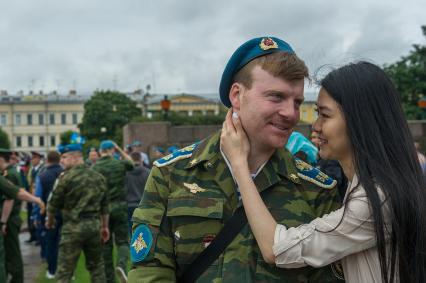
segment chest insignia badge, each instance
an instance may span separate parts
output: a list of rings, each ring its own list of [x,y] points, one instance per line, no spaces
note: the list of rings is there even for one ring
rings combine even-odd
[[[195,183],[190,184],[188,183],[183,183],[183,184],[191,193],[195,194],[200,192],[204,192],[207,190],[200,187]]]

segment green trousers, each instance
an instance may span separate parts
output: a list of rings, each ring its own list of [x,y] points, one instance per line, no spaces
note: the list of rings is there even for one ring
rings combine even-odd
[[[110,239],[104,246],[103,257],[104,257],[106,280],[107,283],[115,283],[115,271],[113,259],[113,239],[117,249],[117,259],[116,264],[120,267],[127,273],[127,265],[130,253],[128,241],[127,207],[127,203],[123,202],[117,203],[111,202],[110,207],[111,208],[109,217],[109,221]]]
[[[1,232],[0,234],[0,282],[6,282],[6,278],[5,263],[5,258],[3,236]]]
[[[84,219],[77,223],[73,223],[72,231],[69,229],[62,230],[61,238],[59,246],[58,263],[57,274],[56,278],[59,283],[67,283],[71,282],[72,277],[82,250],[83,251],[86,259],[86,267],[90,274],[91,280],[92,283],[105,283],[105,272],[102,254],[102,246],[100,234],[100,219]],[[65,222],[63,228],[67,225]]]
[[[19,234],[21,225],[21,221],[18,215],[12,215],[9,219],[7,226],[7,233],[4,237],[4,241],[5,263],[6,273],[11,275],[12,279],[8,282],[13,283],[24,283],[23,267],[23,263],[21,251],[19,241]]]

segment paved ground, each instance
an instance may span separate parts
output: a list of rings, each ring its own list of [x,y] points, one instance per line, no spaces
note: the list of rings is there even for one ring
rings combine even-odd
[[[40,270],[42,264],[40,256],[40,246],[36,246],[32,243],[24,243],[30,236],[26,230],[26,226],[24,223],[22,229],[23,231],[19,235],[19,240],[21,247],[22,258],[24,262],[24,283],[32,283],[36,282],[36,278]]]
[[[24,283],[34,283],[37,276],[41,267],[42,263],[40,256],[40,250],[39,246],[36,246],[32,243],[24,243],[29,237],[28,232],[21,232],[19,237],[20,239],[21,250],[24,264]]]

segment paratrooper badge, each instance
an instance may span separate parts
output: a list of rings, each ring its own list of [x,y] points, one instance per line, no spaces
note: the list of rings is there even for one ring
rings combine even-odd
[[[262,50],[277,49],[278,49],[278,45],[273,39],[268,37],[269,38],[264,38],[262,39],[260,44],[259,45]]]
[[[337,183],[337,181],[333,179],[318,169],[303,161],[301,159],[295,158],[295,164],[298,171],[297,175],[302,179],[306,180],[313,183],[318,186],[329,189],[334,188]]]
[[[197,185],[199,184],[193,183],[191,184],[187,183],[183,183],[183,184],[191,193],[195,194],[199,192],[204,192],[207,190],[202,188]]]
[[[160,159],[157,160],[152,164],[158,167],[162,167],[170,164],[182,159],[185,159],[191,157],[194,150],[198,144],[199,143],[195,143],[191,145],[181,149]]]
[[[142,224],[138,226],[134,232],[130,243],[130,247],[131,259],[133,263],[135,263],[140,262],[144,260],[148,254],[151,248],[153,241],[152,233],[151,232],[147,225]]]

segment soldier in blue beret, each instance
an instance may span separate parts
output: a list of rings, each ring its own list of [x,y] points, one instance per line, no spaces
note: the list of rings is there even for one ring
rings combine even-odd
[[[60,211],[63,217],[63,222],[59,247],[58,262],[58,266],[55,279],[59,282],[71,282],[74,271],[81,252],[84,252],[86,260],[86,265],[91,277],[91,282],[97,282],[102,283],[106,282],[103,257],[102,256],[102,243],[108,241],[110,235],[108,225],[109,204],[106,186],[106,181],[104,177],[84,163],[81,144],[69,144],[58,146],[58,150],[61,154],[61,164],[64,168],[64,172],[60,174],[48,199],[46,225],[47,230],[53,228],[56,224],[55,215]]]
[[[103,256],[105,265],[106,283],[111,283],[115,282],[115,276],[114,272],[117,274],[121,281],[125,281],[127,277],[127,269],[129,254],[129,248],[128,241],[129,235],[128,222],[127,199],[127,192],[125,188],[125,180],[126,172],[134,169],[133,162],[129,155],[122,150],[116,143],[110,140],[101,141],[100,148],[100,157],[92,168],[104,176],[107,181],[107,192],[110,203],[110,212],[109,216],[110,222],[109,229],[112,236],[110,240],[106,242],[103,248]],[[114,264],[113,255],[113,247],[115,243],[116,249],[116,264]],[[115,154],[121,155],[121,160],[115,159]]]
[[[240,215],[242,205],[238,186],[234,181],[230,164],[221,151],[219,131],[207,139],[177,151],[154,162],[141,202],[133,215],[133,233],[130,245],[134,269],[129,272],[129,282],[230,282],[234,283],[257,282],[338,282],[329,266],[317,269],[308,267],[298,270],[279,269],[265,261],[249,226]],[[251,142],[249,161],[251,174],[268,207],[279,223],[291,226],[302,224],[331,211],[340,205],[334,181],[302,161],[296,161],[284,146],[299,118],[299,107],[303,101],[304,81],[308,76],[308,70],[304,62],[298,57],[288,43],[276,37],[261,37],[249,40],[234,52],[224,70],[219,89],[221,102],[239,115]],[[232,238],[229,244],[220,241],[222,233]],[[234,223],[243,224],[234,235],[229,234],[235,227]],[[225,224],[234,217],[238,217],[230,224]],[[215,256],[203,256],[207,253]]]

